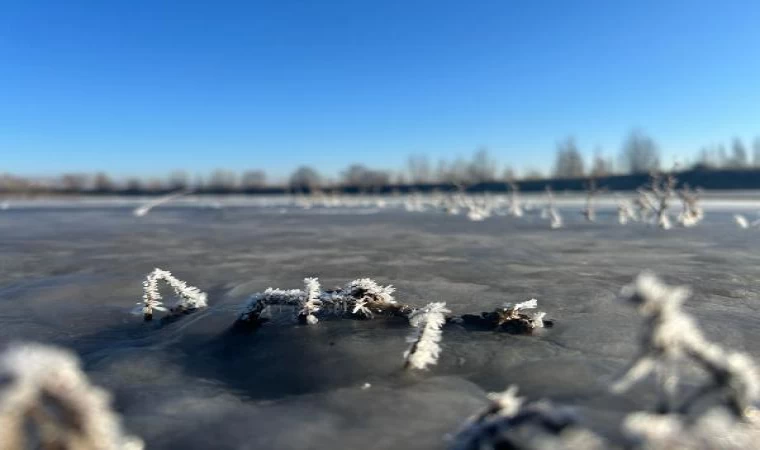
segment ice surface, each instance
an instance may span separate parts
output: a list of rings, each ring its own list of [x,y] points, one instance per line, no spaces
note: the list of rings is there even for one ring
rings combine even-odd
[[[696,317],[709,339],[760,359],[760,271],[760,230],[742,230],[735,226],[729,207],[707,208],[706,220],[694,228],[663,231],[640,224],[618,225],[614,204],[599,207],[596,225],[585,222],[578,209],[562,203],[557,201],[566,223],[563,229],[552,231],[537,209],[520,218],[492,217],[480,222],[434,212],[410,213],[397,208],[331,209],[232,205],[219,209],[165,205],[140,218],[132,216],[133,205],[11,208],[0,213],[0,344],[25,339],[65,346],[79,353],[92,380],[113,392],[128,431],[144,438],[151,449],[314,448],[446,448],[445,434],[455,432],[463,420],[486,403],[486,391],[500,391],[514,383],[528,399],[546,398],[575,407],[598,427],[614,430],[626,412],[655,404],[652,383],[640,385],[622,397],[608,394],[608,387],[637,350],[640,317],[614,297],[642,268],[657,272],[667,283],[692,286],[694,294],[684,307]],[[426,372],[403,371],[403,354],[410,329],[402,319],[363,321],[322,320],[314,326],[298,326],[287,309],[251,335],[229,330],[247,296],[270,287],[301,288],[303,278],[314,276],[326,290],[363,276],[397,287],[396,300],[417,305],[443,301],[455,314],[486,312],[507,302],[516,303],[535,297],[556,325],[536,336],[515,336],[444,326],[441,358]],[[155,267],[170,268],[175,275],[208,293],[209,308],[171,323],[145,323],[128,313],[142,295],[142,279]]]

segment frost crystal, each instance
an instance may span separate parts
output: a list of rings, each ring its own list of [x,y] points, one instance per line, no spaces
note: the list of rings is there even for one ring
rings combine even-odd
[[[439,302],[432,303],[412,313],[409,317],[410,324],[418,330],[407,340],[413,344],[404,354],[406,368],[423,369],[427,368],[427,366],[436,364],[440,353],[441,329],[446,320],[446,314],[451,312],[445,308],[445,303]]]
[[[83,372],[76,357],[67,351],[37,344],[16,344],[0,355],[0,378],[3,382],[0,386],[0,449],[9,450],[29,448],[37,441],[44,443],[43,448],[102,450],[139,450],[143,448],[141,440],[123,433],[119,417],[109,408],[110,396],[106,391],[91,385]],[[29,425],[33,425],[35,431],[30,433]]]

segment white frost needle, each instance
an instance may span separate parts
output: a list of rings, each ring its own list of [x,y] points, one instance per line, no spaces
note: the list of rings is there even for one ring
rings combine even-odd
[[[446,314],[450,313],[443,302],[437,302],[428,304],[428,305],[412,313],[409,317],[410,324],[418,330],[408,339],[413,344],[404,354],[406,368],[423,369],[427,368],[427,366],[436,364],[440,353],[441,329],[446,320]]]
[[[303,319],[307,324],[315,324],[319,321],[315,315],[321,308],[322,303],[320,300],[320,285],[317,278],[305,278],[304,283],[305,287],[304,292],[303,301],[298,312],[298,317]]]
[[[0,379],[5,380],[0,386],[0,450],[12,450],[30,448],[37,442],[42,442],[44,448],[102,450],[139,450],[144,447],[140,439],[126,434],[122,428],[120,418],[110,407],[110,396],[106,391],[91,384],[81,369],[78,359],[68,351],[37,344],[16,344],[0,355]],[[30,432],[30,424],[34,430]]]

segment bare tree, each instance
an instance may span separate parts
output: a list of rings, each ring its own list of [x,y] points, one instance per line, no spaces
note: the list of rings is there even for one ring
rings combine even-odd
[[[347,186],[353,186],[361,188],[375,188],[385,186],[390,183],[390,174],[386,172],[377,170],[373,170],[359,164],[353,164],[341,173],[342,183]]]
[[[311,191],[319,188],[322,183],[322,178],[316,170],[307,166],[301,166],[292,173],[289,182],[291,188],[298,191]]]
[[[640,130],[632,130],[624,141],[620,156],[620,162],[622,167],[630,173],[646,173],[659,169],[660,161],[658,146],[653,139]]]
[[[82,192],[87,186],[88,180],[88,176],[84,174],[65,174],[61,176],[60,181],[61,188],[66,191],[73,192]]]
[[[103,172],[98,172],[95,176],[93,180],[93,190],[97,192],[109,192],[113,190],[114,184],[108,175]]]
[[[539,170],[534,168],[530,168],[525,171],[525,173],[522,178],[524,180],[540,180],[545,178],[545,177],[544,173]]]
[[[259,189],[265,187],[266,183],[266,173],[262,170],[251,170],[244,172],[241,178],[241,187],[244,189]]]
[[[495,160],[491,158],[487,149],[485,148],[479,148],[474,154],[468,170],[468,181],[475,183],[479,183],[493,181],[496,177],[496,168],[497,164]]]
[[[212,174],[208,183],[208,187],[213,190],[226,191],[231,191],[235,189],[237,185],[237,175],[232,171],[217,169]]]
[[[554,170],[555,176],[562,178],[577,178],[584,176],[584,166],[583,159],[573,137],[569,137],[557,144],[557,152]]]
[[[759,136],[754,139],[753,144],[753,162],[755,167],[760,167],[760,136]]]
[[[419,154],[410,156],[407,162],[409,176],[412,183],[417,184],[425,184],[431,182],[432,172],[430,161],[426,155]]]
[[[168,185],[171,190],[186,190],[189,186],[189,176],[187,172],[180,170],[176,170],[171,173],[168,178]]]
[[[737,137],[732,140],[732,148],[731,167],[738,168],[742,168],[748,165],[747,151],[743,143],[740,138]]]
[[[611,175],[613,172],[612,161],[605,159],[601,151],[601,149],[597,148],[595,154],[592,166],[591,172],[591,176],[596,177],[602,177]]]

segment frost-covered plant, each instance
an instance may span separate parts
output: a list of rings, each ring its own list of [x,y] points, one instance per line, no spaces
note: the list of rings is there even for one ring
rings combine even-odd
[[[491,312],[484,312],[479,315],[466,314],[459,317],[454,318],[453,321],[475,326],[479,328],[503,331],[514,334],[531,334],[539,329],[552,326],[554,322],[544,320],[546,314],[541,311],[535,312],[527,311],[537,309],[537,300],[531,298],[531,300],[513,305],[507,302],[501,307]]]
[[[747,229],[751,226],[747,218],[744,215],[738,214],[733,215],[736,225],[743,229]]]
[[[299,321],[308,324],[315,324],[319,321],[315,315],[319,310],[322,304],[320,297],[320,285],[317,278],[304,278],[305,290],[305,295],[302,296],[302,302],[297,316]]]
[[[143,283],[143,300],[138,307],[133,310],[133,314],[142,314],[146,321],[152,320],[154,311],[168,311],[161,301],[162,297],[160,293],[158,283],[162,281],[166,282],[173,290],[178,299],[177,303],[170,309],[172,314],[188,313],[207,306],[207,294],[192,286],[187,285],[184,281],[180,280],[173,276],[171,272],[157,268],[147,275],[146,279]]]
[[[71,450],[139,450],[144,447],[141,440],[126,433],[122,428],[120,417],[110,408],[110,396],[106,391],[91,384],[81,369],[78,359],[69,351],[37,344],[16,344],[0,355],[0,446],[1,450],[12,450],[32,448]]]
[[[375,313],[392,315],[406,316],[415,309],[410,306],[397,303],[393,297],[395,289],[392,285],[382,286],[371,279],[367,278],[356,279],[348,283],[342,288],[329,291],[319,291],[319,285],[317,279],[304,279],[306,290],[285,290],[269,288],[264,292],[255,294],[246,302],[241,313],[238,318],[238,322],[251,323],[259,323],[261,315],[269,305],[292,306],[297,308],[297,316],[300,321],[311,324],[315,323],[320,315],[345,316],[361,319],[371,319]]]
[[[594,202],[595,197],[599,191],[597,187],[596,181],[593,177],[586,184],[586,190],[587,194],[585,206],[582,212],[587,221],[592,222],[596,222],[596,216]]]
[[[443,302],[433,302],[413,312],[409,316],[409,321],[412,326],[416,328],[415,332],[408,340],[411,344],[410,348],[404,353],[405,363],[405,368],[424,369],[429,365],[436,364],[440,353],[441,327],[446,323],[446,314],[450,313]]]
[[[519,195],[519,187],[514,180],[509,180],[507,183],[510,189],[510,196],[509,215],[511,216],[520,218],[524,214]]]
[[[550,187],[548,186],[546,187],[547,199],[547,206],[545,210],[545,214],[541,214],[549,218],[550,222],[550,228],[555,229],[562,228],[563,224],[562,218],[555,206],[553,193]]]
[[[660,393],[660,409],[666,411],[673,410],[679,380],[676,363],[681,359],[688,359],[700,366],[710,377],[710,381],[693,393],[677,410],[686,410],[699,399],[708,394],[718,393],[722,396],[728,408],[738,417],[745,417],[760,398],[760,382],[755,364],[745,355],[738,352],[725,350],[705,338],[693,318],[680,309],[682,304],[691,293],[687,288],[667,286],[651,273],[641,273],[633,284],[622,289],[621,296],[629,302],[635,304],[645,320],[640,351],[622,378],[613,385],[613,391],[622,392],[654,371],[658,374]]]
[[[642,448],[648,450],[743,450],[756,448],[760,437],[760,424],[756,418],[746,421],[737,421],[732,415],[717,409],[710,409],[695,420],[691,421],[682,416],[671,414],[655,414],[643,412],[633,413],[627,416],[622,426],[624,434],[635,448]]]
[[[629,221],[636,220],[636,217],[633,208],[629,202],[618,197],[617,200],[617,204],[618,222],[622,225],[626,225]]]
[[[520,449],[551,450],[569,450],[573,449],[594,450],[606,448],[604,440],[589,430],[580,427],[576,416],[570,409],[554,406],[549,401],[528,402],[517,396],[517,386],[511,386],[503,393],[492,393],[488,395],[490,402],[483,410],[467,420],[462,428],[453,439],[451,450]]]
[[[300,307],[303,302],[304,295],[304,291],[297,289],[288,290],[276,289],[269,287],[262,293],[257,293],[251,296],[244,306],[238,318],[239,322],[249,322],[254,323],[259,321],[262,314],[268,307],[273,305],[292,306]]]
[[[639,189],[640,196],[638,202],[640,206],[642,219],[653,217],[655,224],[660,228],[666,230],[672,227],[668,211],[670,207],[670,201],[675,195],[675,188],[678,182],[676,177],[671,173],[664,175],[658,172],[652,172],[650,175],[650,182],[648,187]]]
[[[699,203],[699,190],[691,190],[688,185],[684,185],[684,187],[677,192],[682,202],[682,212],[679,214],[678,219],[679,224],[685,227],[691,227],[701,222],[704,217],[704,212]]]
[[[183,191],[172,193],[158,198],[154,200],[148,202],[133,210],[133,215],[140,217],[147,215],[150,211],[152,209],[163,204],[180,197],[186,195],[190,193],[190,191],[184,190]]]

